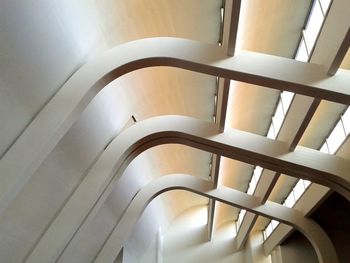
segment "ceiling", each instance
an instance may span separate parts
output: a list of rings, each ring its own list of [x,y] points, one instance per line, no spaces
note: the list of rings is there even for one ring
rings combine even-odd
[[[2,156],[45,104],[75,71],[88,60],[106,50],[122,43],[146,37],[167,36],[186,38],[208,43],[217,44],[220,38],[220,14],[221,0],[127,0],[79,0],[75,1],[63,0],[44,1],[6,0],[0,3],[0,101],[0,152]],[[25,220],[18,218],[15,224],[22,230],[29,221],[34,225],[28,232],[22,231],[24,241],[16,242],[18,262],[42,231],[42,222],[34,224],[40,206],[50,206],[46,212],[40,212],[40,217],[47,223],[77,185],[105,145],[124,128],[134,123],[130,121],[132,114],[138,122],[154,116],[174,114],[190,116],[212,122],[215,111],[214,98],[217,90],[215,77],[174,68],[158,67],[138,70],[112,82],[93,100],[79,120],[64,137],[38,170],[35,175],[0,221],[0,233],[6,234],[2,242],[13,245],[11,234],[5,231],[20,211],[29,215]],[[308,14],[311,1],[243,0],[241,8],[236,52],[246,50],[284,57],[293,58],[300,39],[300,34]],[[238,129],[266,136],[279,96],[279,91],[253,85],[231,81],[226,127]],[[148,166],[141,173],[137,170],[130,170],[138,173],[139,185],[143,185],[153,178],[172,173],[185,173],[206,178],[210,175],[211,154],[180,145],[164,145],[150,149],[134,162],[135,167],[147,160]],[[337,114],[343,110],[344,106],[328,102],[322,102],[299,144],[312,148],[318,148],[334,124]],[[254,166],[233,160],[222,158],[219,183],[246,192]],[[180,191],[164,194],[162,200],[167,208],[165,212],[167,220],[171,221],[188,208],[209,203],[206,198]],[[237,219],[238,210],[223,204],[218,204],[215,228]],[[282,177],[269,198],[279,202],[293,183]],[[37,202],[32,208],[24,208],[24,201],[29,197]],[[350,70],[350,51],[341,66]],[[39,193],[44,181],[46,187],[54,183],[55,187],[48,187],[45,193]],[[50,176],[53,170],[66,175],[61,178]],[[346,146],[339,154],[349,155],[350,147]],[[107,204],[112,208],[114,200],[112,195]],[[3,250],[11,248],[2,245]]]

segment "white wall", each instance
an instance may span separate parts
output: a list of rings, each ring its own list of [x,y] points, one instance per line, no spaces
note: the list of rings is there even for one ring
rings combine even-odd
[[[103,104],[105,93],[101,93],[89,106],[80,119],[64,137],[46,159],[32,177],[10,206],[0,217],[0,254],[2,259],[6,262],[21,262],[59,210],[64,204],[69,196],[82,179],[91,163],[95,160],[108,142],[122,126],[123,118],[115,118],[112,120],[107,117],[112,109],[108,103]],[[91,129],[92,126],[100,128],[98,129]]]
[[[77,233],[63,253],[58,262],[72,262],[79,263],[92,262],[107,238],[124,212],[122,208],[124,203],[129,203],[131,199],[141,187],[147,184],[152,178],[152,168],[149,161],[149,155],[145,153],[137,157],[128,167],[118,182],[113,191],[91,221]],[[148,206],[140,220],[139,224],[125,246],[123,257],[125,261],[128,258],[134,258],[139,259],[148,247],[150,243],[148,238],[155,236],[158,226],[165,222],[164,215],[162,213],[155,218],[154,214],[157,214],[158,208],[162,210],[161,204],[155,200]],[[128,253],[131,249],[132,253]]]
[[[67,79],[89,56],[106,47],[97,27],[93,22],[92,8],[80,1],[9,0],[5,0],[0,2],[0,116],[0,154],[4,153],[10,145],[48,100],[60,87]]]
[[[166,263],[180,262],[185,263],[201,263],[218,262],[220,263],[245,262],[245,251],[236,251],[234,240],[235,231],[233,227],[233,222],[222,227],[226,228],[222,232],[217,234],[213,240],[210,243],[207,238],[207,205],[190,208],[178,216],[171,224],[166,232],[164,230],[164,245],[163,262]]]

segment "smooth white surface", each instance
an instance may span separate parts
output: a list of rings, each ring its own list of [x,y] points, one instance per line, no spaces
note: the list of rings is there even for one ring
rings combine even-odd
[[[67,82],[42,111],[0,161],[0,173],[7,175],[0,178],[3,182],[0,186],[0,211],[6,207],[31,176],[42,161],[53,148],[91,100],[102,88],[112,80],[126,73],[136,69],[151,66],[168,65],[239,80],[255,84],[265,85],[272,88],[285,89],[299,93],[342,102],[350,103],[350,93],[345,84],[350,75],[346,74],[338,74],[336,78],[329,78],[323,73],[322,68],[318,65],[297,62],[292,60],[274,57],[260,54],[244,53],[232,58],[226,58],[221,48],[211,45],[206,45],[184,40],[168,38],[157,38],[136,41],[116,47],[83,67]],[[196,67],[197,63],[202,64],[200,68]],[[279,70],[271,69],[272,65]],[[43,147],[37,147],[40,143]]]
[[[57,216],[50,227],[43,236],[26,262],[35,262],[55,260],[80,225],[86,220],[93,217],[114,188],[124,170],[131,160],[147,148],[163,143],[172,142],[183,143],[209,151],[214,150],[218,153],[227,157],[258,162],[262,166],[272,167],[285,171],[294,176],[311,176],[310,180],[315,180],[331,186],[347,196],[346,186],[348,182],[347,173],[349,162],[343,159],[307,149],[298,149],[294,152],[289,152],[287,143],[270,140],[264,137],[234,130],[216,135],[217,127],[213,124],[184,117],[174,116],[152,118],[131,127],[115,139],[92,168],[65,206]],[[346,184],[339,188],[338,181],[342,181]],[[231,145],[232,141],[236,144]]]
[[[265,205],[260,205],[259,198],[251,196],[235,190],[224,187],[217,189],[213,189],[213,183],[209,181],[194,178],[193,176],[183,175],[170,175],[162,178],[151,183],[142,189],[128,207],[123,217],[115,228],[95,260],[95,262],[113,262],[121,249],[125,241],[131,232],[148,203],[155,197],[163,192],[178,188],[187,190],[207,196],[231,205],[247,208],[248,210],[262,215],[280,220],[285,223],[293,225],[307,237],[313,246],[321,263],[332,262],[338,262],[334,247],[326,234],[319,225],[312,220],[303,217],[302,213],[296,210],[288,208],[282,206],[268,201]]]

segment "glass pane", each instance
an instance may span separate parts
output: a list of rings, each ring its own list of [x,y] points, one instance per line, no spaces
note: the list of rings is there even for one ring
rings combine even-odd
[[[249,184],[249,185],[248,189],[247,194],[252,195],[253,195],[254,191],[256,187],[255,181],[254,183],[253,179]]]
[[[270,236],[273,230],[272,227],[271,222],[267,227],[265,231],[266,238]]]
[[[301,61],[303,62],[307,62],[309,58],[306,47],[305,42],[303,37],[299,45],[295,58],[295,60]]]
[[[293,193],[291,192],[287,198],[286,198],[285,202],[285,206],[290,207],[288,208],[292,208],[294,206],[295,202]]]
[[[271,220],[271,224],[273,229],[274,229],[278,226],[279,222],[275,220]]]
[[[341,144],[342,144],[346,137],[345,132],[342,125],[341,121],[339,121],[331,133],[327,140],[328,145],[330,153],[330,154],[334,154],[338,149]]]
[[[321,5],[324,12],[325,13],[326,13],[330,5],[331,1],[332,0],[320,0]]]
[[[304,185],[302,180],[299,180],[295,186],[293,190],[294,192],[295,199],[296,201],[301,197],[305,190]]]
[[[327,147],[327,143],[326,141],[320,149],[321,152],[329,154],[328,145]]]
[[[350,108],[349,106],[343,115],[342,118],[346,134],[346,136],[348,136],[350,132]]]
[[[257,178],[255,174],[253,172],[253,175],[251,180],[256,186],[257,182]]]
[[[273,124],[271,124],[269,130],[267,134],[267,138],[274,139],[275,139],[276,136],[275,135]]]
[[[273,118],[273,122],[275,130],[275,132],[277,135],[282,125],[284,118],[283,108],[282,105],[281,100],[280,100],[276,109],[276,110],[275,114]]]
[[[323,21],[323,14],[320,6],[318,1],[314,1],[314,4],[312,9],[310,15],[305,31],[308,50],[312,49],[315,43]]]
[[[238,219],[238,225],[240,226],[243,220],[245,213],[246,215],[246,210],[244,210],[242,209],[239,214]]]
[[[294,93],[286,91],[283,91],[281,94],[281,98],[283,106],[284,112],[284,114],[285,116],[289,108],[291,103],[294,96]]]
[[[254,174],[256,182],[257,184],[259,180],[263,170],[263,168],[259,166],[256,166],[254,170]]]
[[[310,186],[311,182],[312,181],[307,180],[303,180],[305,190]]]

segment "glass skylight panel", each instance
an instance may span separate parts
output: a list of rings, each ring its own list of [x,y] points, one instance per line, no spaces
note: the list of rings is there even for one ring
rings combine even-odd
[[[277,115],[279,119],[280,117],[283,121],[284,115],[284,113],[281,99],[280,99],[277,106],[275,114],[276,117]]]
[[[286,207],[292,208],[294,206],[295,202],[295,200],[293,192],[290,192],[290,194],[288,196],[285,200],[283,205],[288,206]]]
[[[271,220],[271,224],[273,229],[274,229],[278,226],[279,222],[275,220]]]
[[[257,179],[254,173],[253,174],[251,180],[252,184],[253,182],[254,189],[254,191],[257,184]]]
[[[329,149],[330,154],[334,154],[335,153],[346,138],[346,135],[342,124],[341,121],[338,121],[338,122],[333,130],[327,140],[327,142]]]
[[[311,181],[303,179],[302,181],[303,181],[304,186],[305,190],[311,185]]]
[[[343,113],[342,119],[346,135],[347,137],[350,133],[350,107],[348,107],[344,114]]]
[[[266,228],[263,232],[264,238],[265,240],[270,236],[273,231],[279,224],[279,222],[275,220],[271,220],[267,227]]]
[[[263,169],[262,167],[258,166],[256,166],[253,173],[255,177],[256,183],[258,182],[262,173]]]
[[[304,62],[307,62],[309,58],[309,57],[306,46],[304,39],[303,37],[300,43],[296,54],[295,59],[296,60]]]
[[[320,3],[322,7],[323,12],[326,13],[331,3],[331,0],[319,0]]]
[[[289,108],[293,99],[294,95],[294,93],[292,92],[284,91],[282,92],[281,93],[281,98],[283,107],[284,115],[286,115]]]
[[[276,109],[276,110],[275,114],[273,118],[273,122],[275,130],[275,132],[277,135],[281,127],[284,120],[283,106],[282,105],[281,100],[280,100]]]
[[[246,210],[242,209],[241,209],[239,214],[238,217],[237,224],[238,222],[238,228],[239,228],[241,224],[246,213]]]
[[[318,1],[316,0],[311,11],[307,25],[305,29],[305,31],[308,51],[312,49],[316,41],[317,37],[322,25],[324,17],[322,11],[321,7]]]
[[[272,117],[272,121],[268,132],[266,136],[271,139],[276,139],[278,133],[281,128],[282,125],[285,117],[285,115],[289,108],[294,95],[294,93],[286,91],[282,91],[284,92],[281,92],[280,99],[277,106],[274,116]]]
[[[262,172],[263,168],[259,166],[256,166],[254,169],[253,174],[251,178],[247,192],[249,195],[253,195],[259,180]]]
[[[267,138],[271,139],[275,139],[276,136],[275,135],[273,124],[272,122],[269,129],[269,130],[267,134]]]
[[[329,154],[329,151],[328,146],[326,140],[320,149],[320,153],[321,152]]]
[[[300,179],[294,187],[288,196],[285,200],[283,204],[285,206],[292,208],[295,204],[300,198],[311,183],[310,181],[302,179]]]
[[[265,230],[265,238],[268,238],[271,234],[273,231],[272,224],[270,223]]]
[[[255,184],[254,180],[251,180],[249,184],[248,191],[247,189],[247,194],[252,195],[253,195],[254,191],[256,187],[256,182]]]
[[[302,195],[304,193],[305,189],[303,182],[303,181],[301,178],[297,183],[294,188],[293,187],[295,201],[299,201],[298,200]]]

